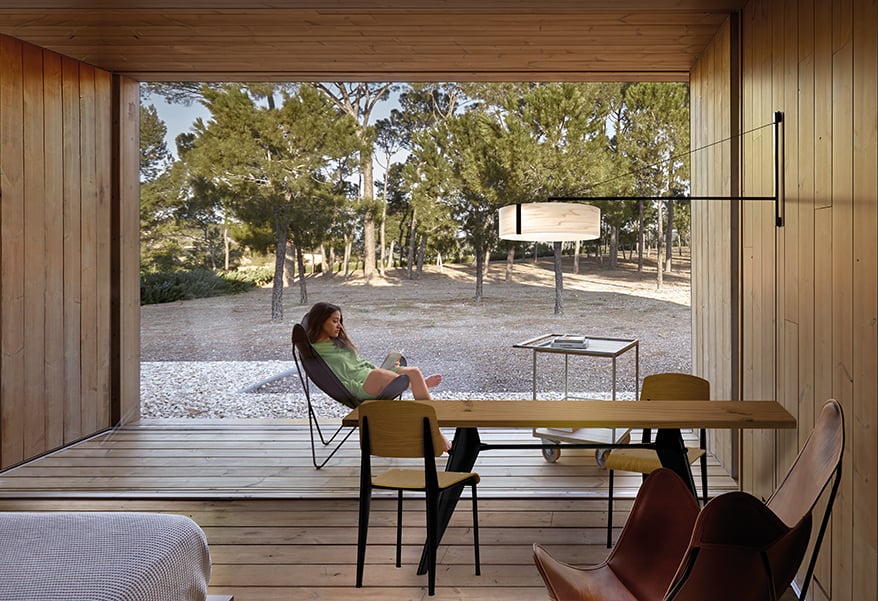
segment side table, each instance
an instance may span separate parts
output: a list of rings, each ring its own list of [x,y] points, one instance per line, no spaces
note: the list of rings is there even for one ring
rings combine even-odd
[[[556,353],[564,356],[564,400],[579,398],[570,395],[568,381],[570,356],[587,356],[611,359],[612,379],[612,401],[617,399],[617,358],[634,349],[635,357],[635,399],[639,397],[639,340],[604,337],[574,336],[567,334],[545,334],[514,344],[513,348],[531,349],[533,356],[532,387],[533,399],[537,401],[538,353]],[[550,442],[615,443],[626,441],[616,437],[616,429],[607,430],[591,428],[574,429],[558,428],[534,428],[533,436]],[[547,462],[557,461],[561,452],[559,447],[544,447],[542,451]],[[601,464],[604,450],[599,449],[596,453],[596,461]]]

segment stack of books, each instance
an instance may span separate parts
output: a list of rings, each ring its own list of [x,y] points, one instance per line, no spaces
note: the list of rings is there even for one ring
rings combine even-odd
[[[555,338],[552,343],[552,347],[561,348],[583,349],[588,347],[588,340],[585,336],[571,335],[563,335]]]

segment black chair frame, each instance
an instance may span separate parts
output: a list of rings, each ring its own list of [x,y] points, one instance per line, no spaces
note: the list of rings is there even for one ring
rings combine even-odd
[[[310,384],[313,383],[328,396],[354,410],[362,401],[348,391],[313,347],[302,324],[294,324],[291,335],[292,351],[298,374],[307,403],[312,461],[315,468],[322,469],[354,432],[357,427],[350,427],[329,453],[318,460],[316,439],[318,437],[323,448],[332,444],[346,428],[342,424],[328,437],[323,431],[312,401]],[[409,386],[409,377],[401,374],[389,384],[378,397],[382,399],[392,399],[400,397]],[[400,363],[405,366],[403,358]]]
[[[475,575],[481,575],[480,565],[477,478],[465,480],[450,488],[440,490],[438,480],[431,426],[429,419],[423,418],[423,446],[425,487],[423,491],[426,505],[426,538],[425,549],[427,559],[428,595],[432,597],[435,593],[437,551],[440,539],[439,530],[439,502],[440,494],[446,491],[471,487]],[[356,577],[356,588],[363,586],[366,547],[372,496],[372,490],[386,488],[372,484],[371,458],[372,454],[368,418],[364,417],[361,436],[361,453],[360,492],[358,526],[358,543]],[[397,523],[395,564],[397,568],[401,567],[402,526],[403,506],[403,490],[397,488]]]

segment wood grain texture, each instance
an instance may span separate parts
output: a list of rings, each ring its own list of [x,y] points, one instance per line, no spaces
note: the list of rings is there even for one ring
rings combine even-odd
[[[0,8],[0,32],[137,80],[216,80],[221,72],[223,80],[469,80],[620,80],[687,81],[690,69],[730,13],[743,7],[745,1],[568,2],[407,2],[265,3],[207,3],[197,0],[132,6],[121,2],[102,3],[99,12],[87,4],[63,5],[46,0]]]

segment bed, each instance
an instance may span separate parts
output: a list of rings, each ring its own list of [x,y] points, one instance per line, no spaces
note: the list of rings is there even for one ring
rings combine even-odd
[[[205,600],[210,574],[210,560],[206,538],[200,527],[191,519],[180,515],[124,512],[0,512],[0,598],[4,601],[160,601],[201,601]]]

